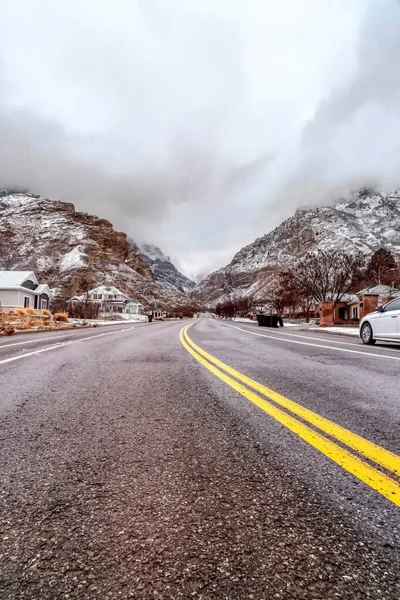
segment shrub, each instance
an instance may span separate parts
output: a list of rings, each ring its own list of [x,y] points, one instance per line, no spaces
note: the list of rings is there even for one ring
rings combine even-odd
[[[40,327],[43,325],[43,320],[40,318],[36,317],[36,318],[31,319],[29,324],[31,325],[29,326]]]
[[[12,327],[6,327],[4,331],[5,334],[8,335],[14,335],[15,333],[15,329]]]
[[[43,316],[51,317],[51,311],[47,309],[43,309],[42,312]]]
[[[25,309],[25,314],[30,315],[36,315],[36,310],[34,308],[30,307],[29,307]]]
[[[57,321],[66,322],[68,322],[68,313],[62,312],[58,313],[55,313],[55,317]]]
[[[26,309],[18,308],[16,312],[17,315],[21,316],[25,316],[27,313],[26,314]]]

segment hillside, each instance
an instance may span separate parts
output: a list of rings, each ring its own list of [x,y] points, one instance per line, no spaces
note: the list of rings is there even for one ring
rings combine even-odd
[[[400,256],[400,192],[382,194],[365,189],[339,199],[333,205],[298,209],[294,216],[288,219],[275,229],[242,249],[235,255],[230,264],[211,274],[196,286],[194,294],[197,299],[211,306],[222,300],[235,296],[260,295],[265,285],[279,267],[289,265],[309,251],[320,249],[346,248],[349,252],[359,250],[368,255],[382,246]]]
[[[47,282],[57,293],[62,292],[64,296],[72,296],[98,284],[113,284],[148,306],[158,306],[162,308],[172,308],[187,305],[187,296],[161,287],[155,282],[151,268],[129,242],[125,233],[117,232],[109,221],[84,213],[76,211],[73,204],[48,199],[32,194],[3,191],[0,194],[0,269],[34,270],[41,281]]]

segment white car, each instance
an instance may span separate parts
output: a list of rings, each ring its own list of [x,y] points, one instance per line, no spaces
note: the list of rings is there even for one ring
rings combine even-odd
[[[376,311],[367,315],[361,320],[360,327],[360,336],[364,344],[373,344],[378,340],[390,342],[400,342],[400,297],[393,300],[384,306],[379,306]]]

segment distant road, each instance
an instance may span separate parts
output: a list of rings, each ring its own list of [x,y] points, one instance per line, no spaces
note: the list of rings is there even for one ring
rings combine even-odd
[[[400,547],[400,346],[363,346],[358,339],[316,333],[258,328],[250,324],[203,319],[196,321],[132,324],[104,328],[0,338],[0,597],[10,599],[199,598],[204,599],[400,599]]]

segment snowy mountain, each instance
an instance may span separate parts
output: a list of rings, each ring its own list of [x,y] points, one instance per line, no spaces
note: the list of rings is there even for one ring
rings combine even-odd
[[[196,283],[185,276],[175,267],[170,258],[163,253],[159,247],[149,244],[144,244],[140,246],[136,245],[134,241],[129,239],[133,249],[136,251],[145,264],[149,266],[153,274],[155,281],[162,287],[177,292],[186,294],[192,291]]]
[[[359,250],[368,255],[382,246],[400,256],[400,191],[386,194],[364,189],[353,194],[339,198],[333,205],[298,209],[294,216],[288,219],[275,229],[242,249],[236,254],[230,264],[211,274],[196,286],[194,294],[198,300],[210,305],[234,296],[261,295],[265,285],[279,267],[289,265],[309,251],[320,249],[343,248],[352,251]]]
[[[0,193],[0,269],[34,270],[40,279],[65,296],[71,297],[96,285],[107,284],[114,285],[149,307],[156,305],[162,308],[175,308],[186,305],[188,300],[185,295],[159,286],[156,282],[150,267],[128,241],[126,234],[115,231],[109,221],[85,213],[77,212],[72,204],[43,198],[34,194],[4,191]]]

